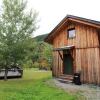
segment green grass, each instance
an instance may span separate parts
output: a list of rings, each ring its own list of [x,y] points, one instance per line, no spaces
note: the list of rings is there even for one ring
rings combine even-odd
[[[0,100],[77,100],[76,97],[77,96],[73,96],[70,94],[66,93],[62,90],[55,88],[57,87],[52,87],[48,85],[47,85],[45,81],[49,78],[51,77],[51,72],[37,72],[33,70],[26,70],[25,72],[24,70],[24,75],[22,79],[15,79],[6,81],[6,82],[2,80],[0,82]]]

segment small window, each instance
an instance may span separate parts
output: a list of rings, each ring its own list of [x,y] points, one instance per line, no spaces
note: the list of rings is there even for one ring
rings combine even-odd
[[[74,38],[75,36],[75,29],[69,29],[68,32],[68,38]]]

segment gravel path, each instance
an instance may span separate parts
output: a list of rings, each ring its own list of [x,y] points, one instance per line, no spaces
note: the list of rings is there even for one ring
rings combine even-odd
[[[51,83],[56,86],[68,92],[75,93],[79,93],[77,94],[81,95],[85,97],[85,100],[100,100],[100,87],[92,85],[83,84],[79,86],[72,83],[63,83],[59,82],[56,78],[51,80],[49,81],[51,82],[47,82],[50,84]]]

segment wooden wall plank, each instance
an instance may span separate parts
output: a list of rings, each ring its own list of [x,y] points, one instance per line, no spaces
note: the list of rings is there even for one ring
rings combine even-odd
[[[81,77],[83,82],[90,83],[100,84],[100,51],[99,44],[100,46],[98,39],[98,34],[97,29],[96,29],[92,27],[91,27],[85,25],[77,24],[75,25],[76,33],[76,37],[72,39],[68,39],[67,36],[68,32],[67,34],[67,30],[68,28],[67,27],[60,31],[59,32],[55,37],[53,43],[54,48],[60,47],[68,45],[75,45],[75,50],[74,48],[75,55],[73,55],[73,57],[75,61],[74,65],[75,67],[74,72],[80,71],[82,75]],[[58,53],[56,51],[54,54],[54,63],[53,72],[55,76],[59,76],[59,75],[63,74],[63,63]],[[71,22],[69,28],[72,27]],[[63,55],[63,52],[60,53]]]

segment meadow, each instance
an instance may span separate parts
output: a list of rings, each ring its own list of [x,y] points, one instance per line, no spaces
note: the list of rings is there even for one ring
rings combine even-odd
[[[47,84],[46,83],[47,80],[51,79],[52,75],[51,77],[51,72],[49,71],[45,72],[47,71],[40,71],[28,70],[24,70],[24,73],[23,78],[19,79],[11,79],[6,81],[2,80],[0,80],[0,100],[77,100],[75,95],[72,95],[63,91],[63,90],[57,88],[49,85]]]

